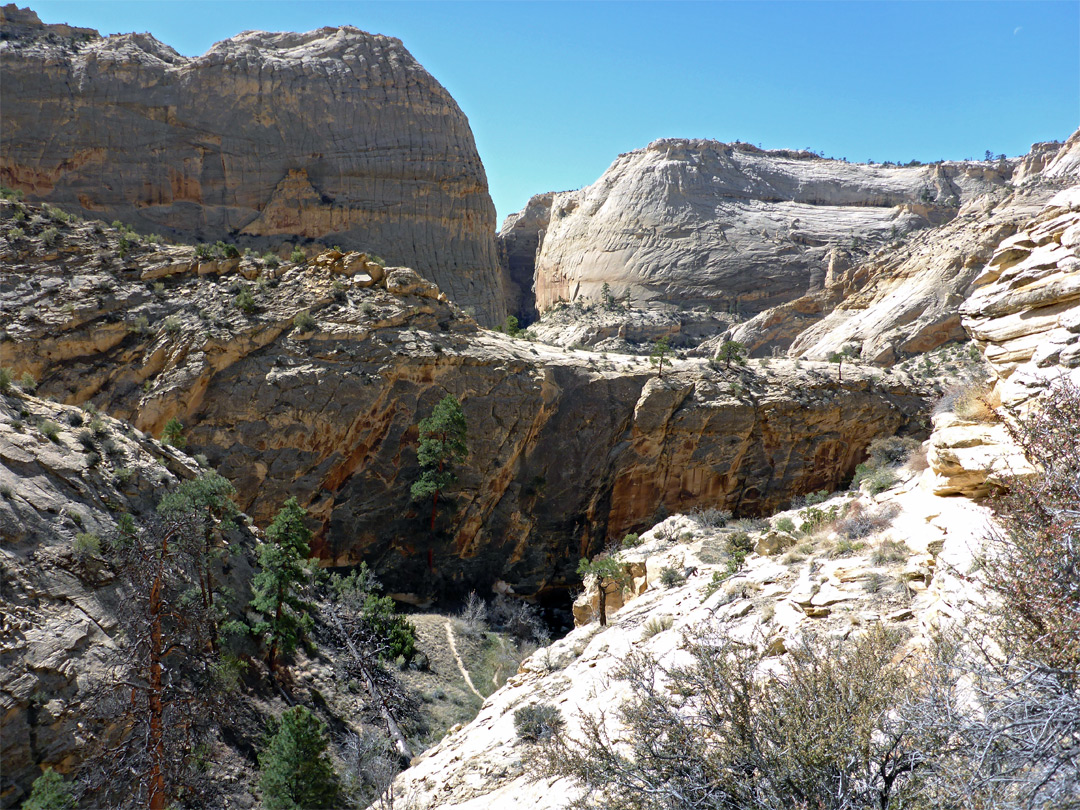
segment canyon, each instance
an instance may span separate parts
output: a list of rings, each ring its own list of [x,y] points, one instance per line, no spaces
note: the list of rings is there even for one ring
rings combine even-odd
[[[668,137],[618,157],[596,182],[580,190],[538,193],[497,232],[485,171],[463,110],[398,40],[346,26],[301,33],[242,32],[189,59],[145,33],[102,36],[92,29],[43,24],[32,10],[0,8],[0,65],[6,81],[0,159],[0,524],[3,771],[0,806],[16,807],[44,766],[75,774],[92,740],[80,722],[119,637],[116,616],[125,586],[89,538],[109,538],[124,513],[147,520],[163,492],[212,468],[235,485],[236,525],[214,536],[230,553],[220,570],[245,621],[257,551],[283,501],[299,500],[320,567],[340,571],[366,563],[403,610],[437,612],[424,644],[446,645],[479,705],[396,778],[396,796],[421,808],[565,807],[581,786],[535,770],[535,752],[514,721],[520,708],[554,705],[573,736],[604,711],[611,722],[627,693],[619,664],[643,652],[672,663],[682,641],[722,622],[732,638],[761,648],[773,673],[804,637],[852,638],[875,626],[902,633],[908,653],[986,608],[973,574],[996,520],[986,498],[1039,472],[1016,440],[1016,428],[1055,386],[1080,385],[1080,132],[1017,157],[902,165],[854,164],[802,150],[764,150],[751,144]],[[380,727],[338,675],[326,638],[313,638],[278,680],[249,642],[236,707],[247,726],[231,729],[213,766],[233,806],[256,807],[257,737],[293,702],[313,705],[340,735]],[[540,605],[560,638],[509,664],[510,679],[469,674],[454,644],[505,644],[452,616],[468,595]],[[436,502],[414,498],[421,423],[447,395],[462,406],[468,452]],[[607,596],[603,628],[597,578],[578,574],[579,561],[609,556],[625,584]]]

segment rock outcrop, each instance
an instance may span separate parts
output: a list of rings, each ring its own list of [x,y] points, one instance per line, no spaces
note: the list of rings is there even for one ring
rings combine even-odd
[[[651,525],[659,510],[673,512],[708,503],[750,514],[773,511],[797,494],[836,486],[852,472],[872,438],[910,426],[926,402],[912,378],[847,368],[840,382],[834,364],[775,362],[767,368],[715,370],[699,359],[670,360],[661,380],[646,358],[561,350],[481,330],[430,282],[406,268],[390,268],[376,285],[367,271],[342,275],[346,258],[332,252],[304,266],[286,263],[275,269],[255,259],[205,260],[188,248],[136,244],[120,256],[120,233],[90,223],[51,226],[60,232],[46,245],[47,220],[30,205],[0,203],[0,217],[25,208],[25,235],[5,238],[2,364],[39,377],[41,392],[73,404],[88,401],[156,436],[172,417],[183,421],[190,447],[236,483],[242,508],[264,524],[287,496],[298,495],[315,519],[320,553],[328,563],[349,564],[365,558],[379,570],[389,589],[426,599],[504,580],[525,594],[573,581],[574,560],[626,531]],[[416,477],[416,425],[447,392],[461,400],[469,426],[470,454],[433,537],[427,530],[423,506],[410,501],[409,487]]]
[[[1066,375],[1080,385],[1080,185],[1055,195],[1050,204],[1021,231],[1001,243],[981,274],[973,282],[975,290],[962,307],[964,326],[984,351],[987,360],[998,379],[998,394],[1003,404],[1017,407],[1040,393],[1049,382]]]
[[[17,807],[45,763],[65,775],[83,759],[92,743],[84,702],[90,689],[107,676],[106,657],[115,647],[117,606],[124,593],[103,554],[120,514],[151,515],[164,488],[195,476],[200,469],[193,459],[116,420],[71,406],[12,393],[0,396],[0,567],[4,584],[0,597],[0,725],[0,756],[4,765],[0,779],[0,807]],[[229,557],[227,584],[235,586],[251,577],[251,556],[242,551]],[[232,530],[232,540],[250,551],[254,544],[246,525]]]
[[[506,273],[507,311],[517,316],[522,325],[532,323],[538,316],[534,285],[536,256],[549,222],[553,192],[533,196],[522,211],[508,216],[504,221],[498,235],[501,263]]]
[[[1070,170],[1080,152],[1080,141],[1075,134],[1066,144],[1036,144],[1021,163],[1014,183],[980,196],[963,205],[954,220],[940,227],[911,235],[905,242],[895,243],[831,279],[824,292],[786,305],[815,313],[803,321],[773,311],[735,330],[736,337],[755,347],[771,337],[763,328],[770,321],[784,324],[780,344],[793,355],[823,360],[846,346],[857,346],[862,359],[884,365],[966,336],[960,313],[970,305],[964,302],[982,285],[1001,246],[1011,244],[1017,231],[1026,228],[1061,191],[1080,180],[1080,174]]]
[[[823,287],[828,255],[837,248],[869,249],[916,229],[949,221],[968,199],[1005,185],[1017,161],[990,164],[949,162],[909,167],[862,165],[823,159],[809,152],[765,151],[746,144],[724,144],[713,141],[668,139],[620,156],[596,183],[581,190],[555,194],[535,265],[537,307],[543,312],[560,299],[598,298],[604,282],[618,298],[688,305],[713,304],[752,315]],[[518,219],[529,220],[542,213],[532,201]],[[514,244],[514,223],[508,220],[503,232]]]
[[[536,773],[534,749],[515,730],[514,711],[540,702],[557,708],[571,737],[582,734],[582,718],[603,716],[609,732],[618,732],[618,708],[629,692],[617,673],[630,654],[646,652],[669,665],[679,660],[677,648],[684,633],[695,638],[722,621],[725,634],[768,651],[768,666],[782,667],[786,652],[806,632],[843,637],[875,625],[902,628],[917,640],[964,616],[979,599],[966,575],[990,519],[989,510],[964,499],[935,497],[919,485],[919,476],[907,471],[901,486],[874,498],[867,495],[838,497],[811,509],[837,516],[845,511],[874,515],[878,526],[839,554],[835,548],[842,537],[827,524],[801,535],[798,548],[788,553],[752,554],[732,576],[727,543],[739,528],[713,528],[690,516],[673,516],[642,535],[642,545],[617,555],[635,579],[610,612],[606,629],[589,618],[589,593],[577,602],[583,622],[568,635],[524,661],[516,676],[486,700],[475,721],[455,731],[415,761],[395,782],[395,795],[423,810],[478,810],[482,808],[527,806],[547,810],[569,807],[577,795],[573,783]],[[774,522],[787,518],[799,529],[816,518],[810,508],[777,515]],[[761,527],[750,539],[767,536],[772,530]],[[664,570],[678,574],[663,585]]]
[[[341,26],[302,33],[247,32],[218,43],[202,56],[188,59],[145,33],[101,37],[93,30],[41,24],[34,12],[7,4],[1,12],[0,68],[5,76],[3,137],[0,141],[0,181],[67,210],[193,241],[226,240],[263,249],[314,241],[380,254],[391,264],[414,266],[486,324],[502,323],[505,313],[494,236],[494,210],[468,121],[451,96],[396,39]]]

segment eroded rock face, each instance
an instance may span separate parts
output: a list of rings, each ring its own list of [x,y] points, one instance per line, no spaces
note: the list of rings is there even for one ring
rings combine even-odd
[[[74,404],[89,401],[155,435],[175,416],[184,423],[190,447],[236,484],[242,507],[264,525],[286,497],[296,494],[313,515],[320,555],[329,563],[371,562],[391,591],[427,599],[506,581],[525,594],[570,583],[577,558],[629,530],[650,525],[658,511],[717,505],[749,514],[772,511],[796,494],[835,486],[852,471],[870,440],[908,425],[925,403],[916,386],[873,370],[846,370],[840,383],[834,365],[777,361],[768,368],[714,371],[701,359],[670,359],[661,380],[646,358],[563,350],[480,330],[431,283],[407,268],[388,268],[381,282],[334,272],[340,256],[272,269],[249,257],[205,273],[190,247],[137,246],[121,260],[114,253],[120,234],[88,224],[69,226],[51,247],[35,234],[30,216],[27,236],[5,244],[9,289],[2,302],[8,337],[0,346],[5,364],[39,377],[41,391]],[[446,498],[434,536],[427,531],[427,505],[411,502],[408,489],[417,476],[416,425],[447,392],[461,400],[469,426],[469,458],[459,471],[460,485]],[[0,213],[8,215],[16,204],[2,203]],[[312,324],[295,320],[309,312]]]
[[[821,360],[849,345],[857,347],[863,360],[886,365],[966,336],[965,325],[961,325],[961,310],[978,304],[965,303],[990,277],[1003,249],[1018,242],[1017,231],[1027,229],[1056,195],[1080,178],[1073,168],[1080,143],[1075,134],[1066,144],[1036,144],[1022,163],[1012,187],[992,191],[966,202],[954,220],[934,230],[923,231],[876,254],[828,283],[824,292],[808,299],[817,303],[818,315],[804,322],[771,313],[756,321],[771,317],[787,326],[790,354]],[[765,324],[751,321],[735,333],[752,346],[769,337],[761,328]]]
[[[151,515],[164,489],[198,474],[200,468],[191,458],[114,419],[14,392],[0,396],[0,565],[4,587],[0,593],[0,647],[4,663],[0,673],[0,756],[4,764],[0,778],[0,806],[18,807],[44,764],[69,775],[95,743],[86,720],[86,692],[111,674],[105,662],[117,639],[117,605],[126,594],[104,555],[120,514]],[[249,552],[230,555],[226,580],[242,601],[249,595],[240,585],[252,576]],[[230,537],[250,552],[254,542],[249,530],[241,525]],[[42,425],[56,428],[51,440]]]
[[[900,486],[875,498],[864,495],[838,497],[817,508],[842,510],[854,500],[865,510],[891,510],[888,525],[864,537],[860,550],[839,557],[828,552],[838,536],[827,528],[801,540],[812,549],[797,555],[751,553],[735,575],[728,568],[727,542],[734,530],[711,528],[686,515],[672,516],[642,535],[642,545],[618,555],[633,580],[609,611],[607,628],[599,627],[588,592],[574,606],[582,621],[570,634],[525,660],[514,678],[487,699],[475,721],[455,730],[416,760],[395,782],[395,796],[422,810],[480,810],[497,807],[526,807],[557,810],[571,806],[579,791],[570,780],[539,776],[534,769],[536,749],[518,736],[513,719],[517,709],[541,703],[557,708],[572,739],[584,734],[582,717],[598,718],[615,740],[620,737],[619,711],[629,692],[618,671],[631,654],[648,653],[668,667],[684,661],[677,651],[683,634],[699,639],[711,627],[722,626],[724,634],[766,651],[768,672],[784,667],[787,653],[805,633],[851,635],[877,625],[902,629],[912,637],[912,649],[950,623],[971,616],[980,597],[966,573],[991,523],[989,510],[962,498],[936,498],[917,485],[917,477],[908,472]],[[668,568],[686,578],[665,588],[659,574]],[[810,510],[783,513],[801,527]],[[900,551],[883,559],[874,553],[882,546]]]
[[[962,307],[965,326],[981,347],[998,380],[998,393],[1003,404],[1016,407],[1029,401],[1059,377],[1071,377],[1074,383],[1080,383],[1080,185],[1058,193],[1044,210],[1013,237],[1002,242],[981,274],[974,281],[975,291]]]
[[[534,278],[537,252],[549,223],[553,192],[533,196],[522,211],[508,216],[499,231],[498,238],[502,263],[507,275],[507,310],[518,317],[523,325],[534,322],[538,316],[534,285]]]
[[[858,165],[820,158],[808,152],[764,151],[746,144],[722,144],[713,141],[666,139],[619,157],[597,182],[582,190],[555,194],[551,202],[549,222],[536,259],[536,301],[541,312],[560,299],[597,298],[605,281],[617,297],[688,305],[703,304],[734,306],[751,315],[823,287],[828,255],[838,247],[872,248],[899,234],[950,220],[966,200],[1004,185],[1013,170],[1014,163],[986,164],[945,163],[914,167]]]
[[[311,240],[379,254],[389,263],[415,267],[486,324],[502,323],[505,313],[494,239],[494,209],[467,119],[448,92],[412,57],[399,40],[346,27],[299,33],[247,32],[218,43],[200,57],[187,58],[144,33],[104,37],[88,29],[41,25],[34,13],[8,4],[1,12],[0,68],[5,81],[3,135],[0,141],[0,181],[66,209],[110,221],[120,219],[144,233],[155,232],[201,241],[227,240],[264,249]]]

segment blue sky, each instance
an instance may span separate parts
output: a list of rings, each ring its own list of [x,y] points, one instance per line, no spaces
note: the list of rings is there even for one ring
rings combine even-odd
[[[95,27],[104,34],[145,30],[186,55],[200,55],[214,42],[246,29],[305,30],[342,23],[401,38],[417,59],[450,91],[470,119],[500,219],[523,206],[532,193],[581,187],[594,181],[618,155],[661,137],[702,137],[758,143],[767,148],[809,148],[854,161],[981,157],[985,151],[1023,155],[1034,141],[1066,139],[1080,124],[1080,2],[655,2],[338,2],[259,0],[85,2],[25,0],[46,21]]]

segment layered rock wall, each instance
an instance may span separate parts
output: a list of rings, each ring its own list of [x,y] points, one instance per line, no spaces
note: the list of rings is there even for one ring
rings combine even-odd
[[[823,286],[828,254],[837,247],[875,246],[914,229],[949,221],[966,199],[1004,185],[1013,170],[1014,162],[987,164],[946,163],[907,167],[850,164],[821,158],[808,152],[764,151],[746,144],[723,144],[712,141],[667,139],[619,157],[593,186],[553,195],[549,221],[536,260],[536,301],[541,312],[560,299],[598,298],[605,282],[617,297],[682,305],[707,304],[735,307],[752,315]]]
[[[321,556],[333,564],[368,560],[379,569],[388,587],[424,599],[504,580],[526,593],[572,581],[576,559],[626,531],[650,525],[658,513],[720,504],[745,514],[773,511],[795,494],[836,486],[851,472],[872,438],[905,427],[925,404],[916,387],[873,371],[845,371],[842,383],[829,364],[774,363],[769,369],[715,371],[701,359],[669,361],[662,380],[645,358],[560,350],[479,329],[433,285],[405,268],[391,268],[376,286],[368,273],[349,274],[339,258],[270,270],[249,257],[229,265],[198,261],[190,248],[140,247],[120,262],[111,253],[119,234],[75,225],[51,248],[28,236],[4,254],[11,290],[2,303],[8,338],[0,346],[3,364],[40,378],[40,391],[74,404],[89,401],[155,435],[174,417],[183,421],[190,446],[237,485],[242,507],[263,524],[289,495],[298,495],[314,516]],[[461,400],[469,426],[469,458],[459,471],[459,486],[445,495],[435,535],[427,530],[428,505],[411,502],[408,488],[416,478],[416,425],[447,392]],[[310,312],[315,325],[304,329],[293,324],[299,312]],[[246,285],[255,306],[246,312],[237,302]],[[262,272],[259,285],[244,281]]]
[[[138,229],[202,241],[226,240],[262,248],[313,241],[376,253],[392,264],[408,264],[434,280],[461,305],[474,308],[482,323],[502,323],[505,313],[494,239],[494,210],[468,121],[448,92],[412,57],[399,40],[345,26],[302,33],[247,32],[218,43],[200,57],[188,59],[145,33],[101,37],[92,30],[42,25],[31,11],[7,5],[1,13],[0,69],[4,75],[3,137],[0,141],[0,181],[40,200],[107,221],[119,219]]]

